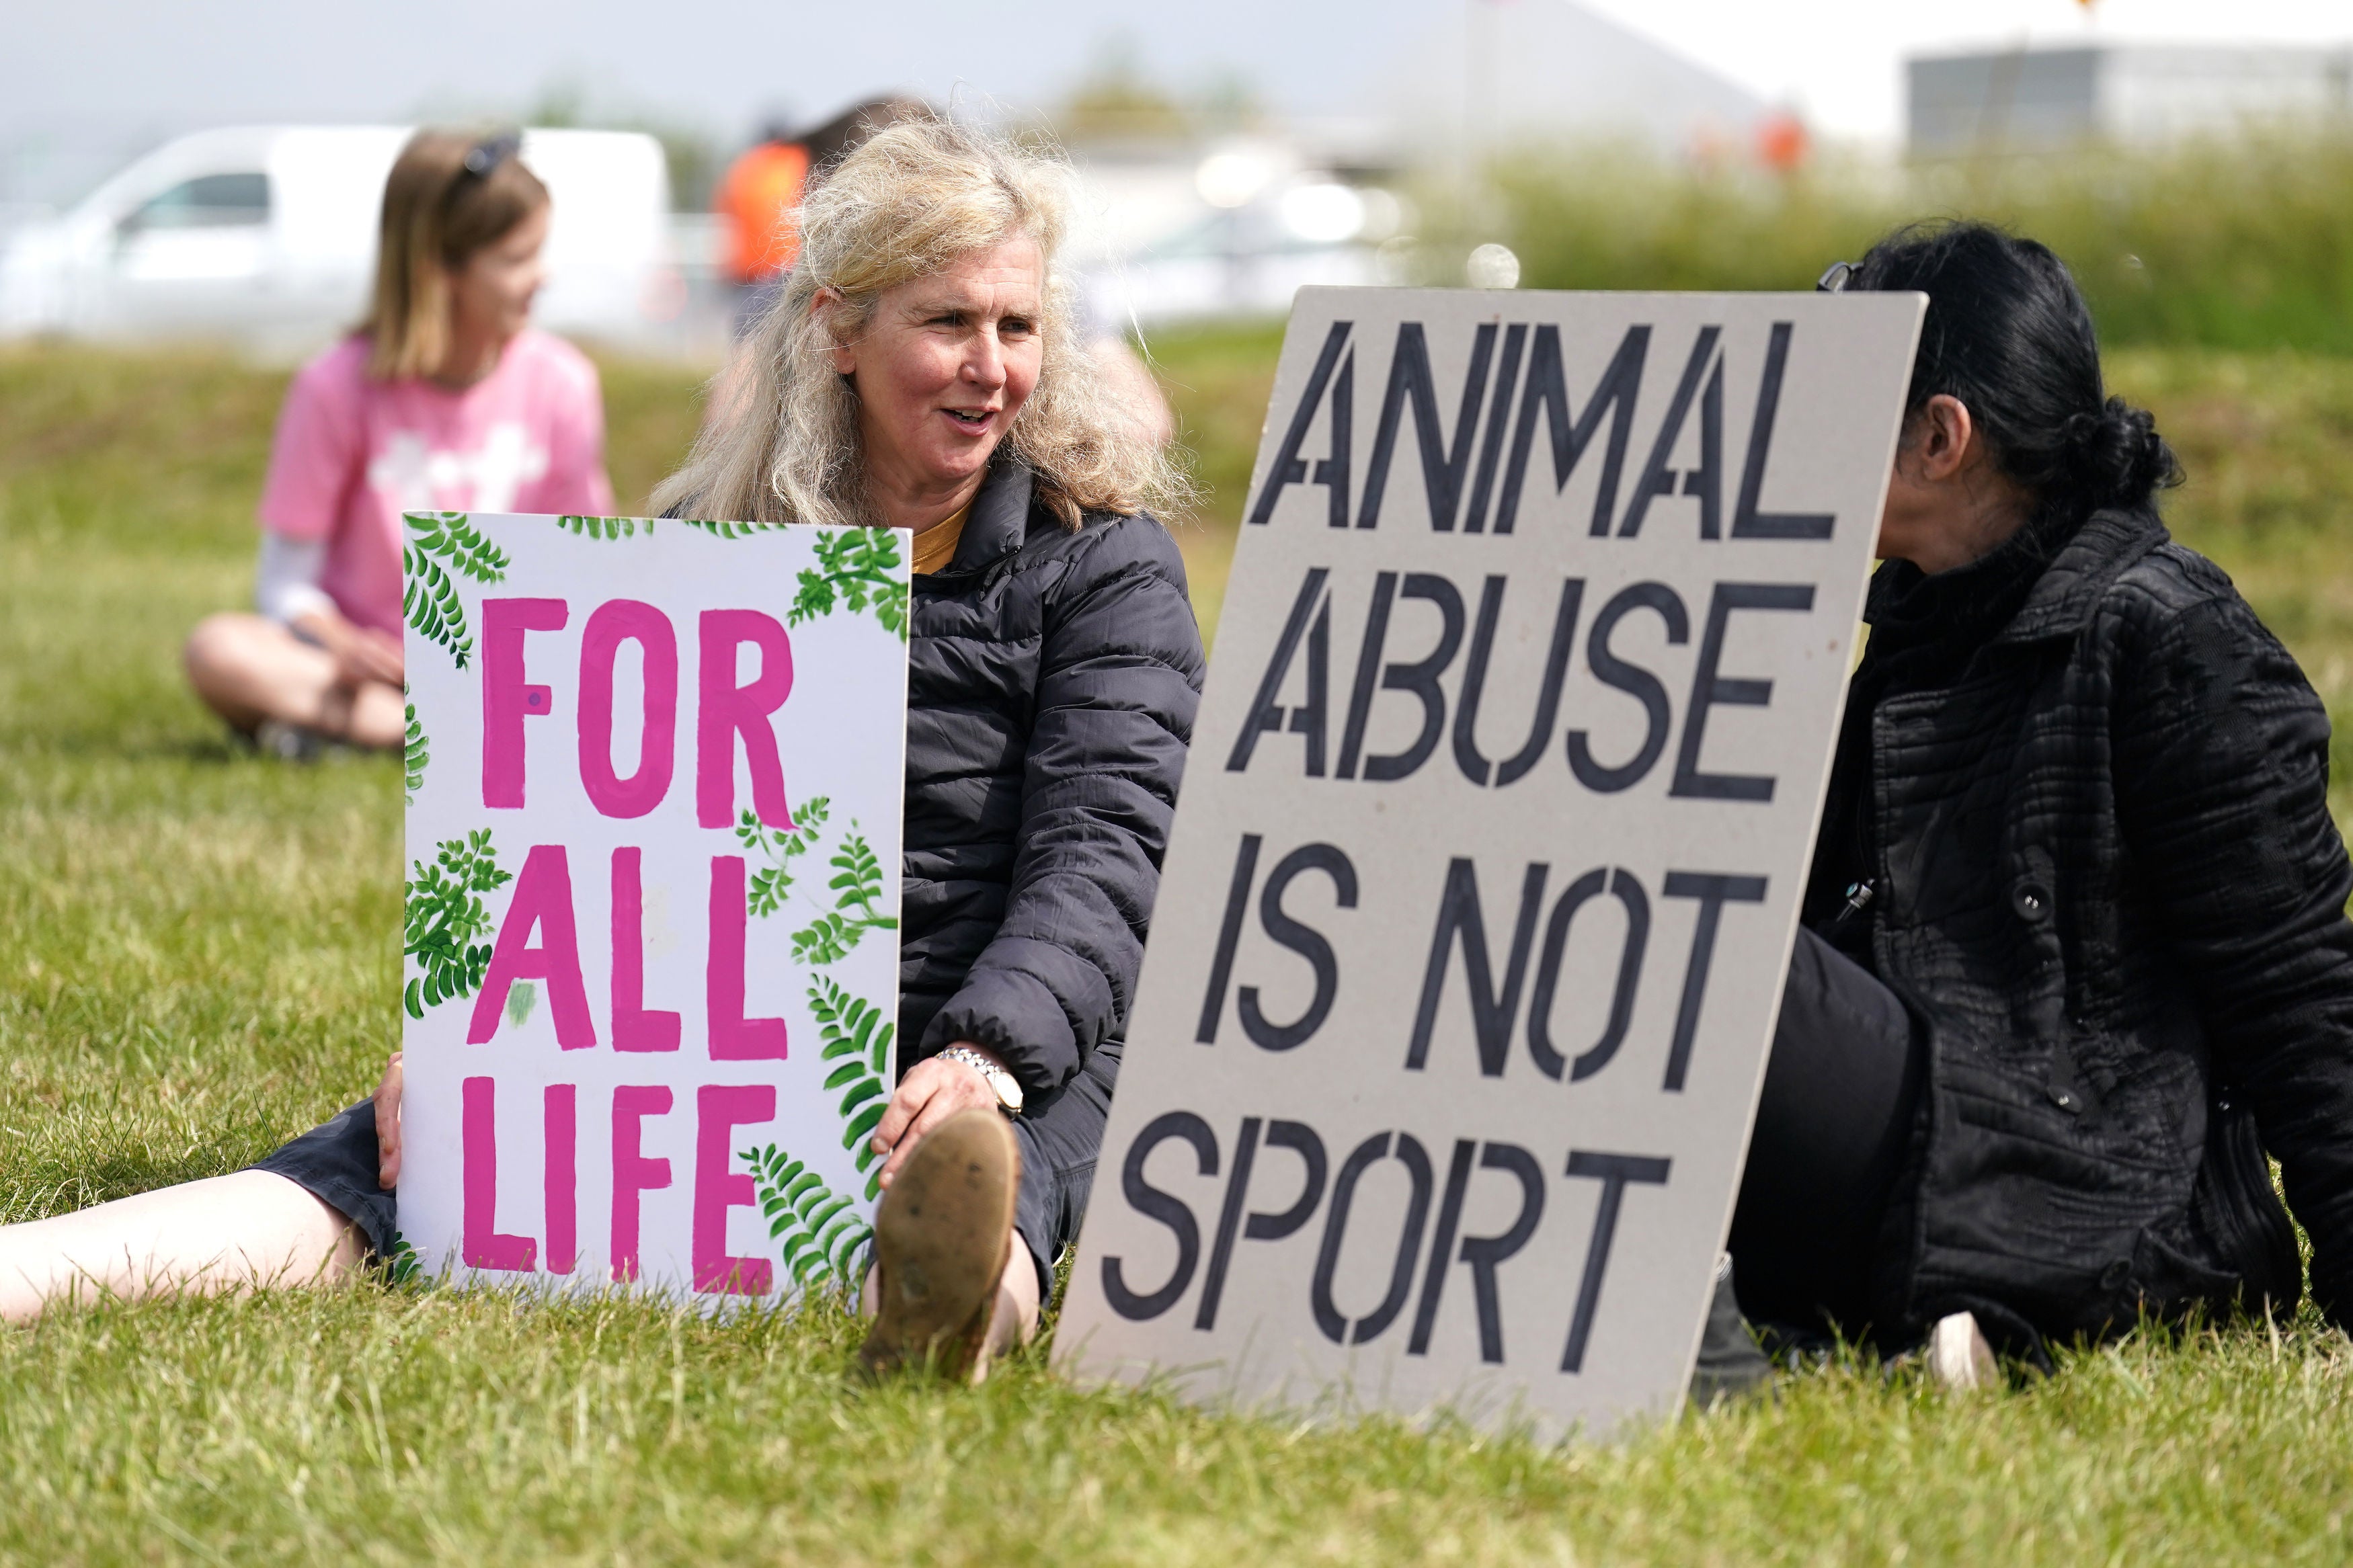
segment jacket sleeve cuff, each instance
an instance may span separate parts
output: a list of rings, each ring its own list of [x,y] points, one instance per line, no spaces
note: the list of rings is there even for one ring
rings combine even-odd
[[[1046,1094],[1060,1089],[1082,1066],[1082,1055],[1072,1026],[1050,991],[1037,978],[1015,970],[977,968],[930,1023],[919,1046],[925,1058],[963,1040],[984,1046],[1005,1060],[1029,1094]]]

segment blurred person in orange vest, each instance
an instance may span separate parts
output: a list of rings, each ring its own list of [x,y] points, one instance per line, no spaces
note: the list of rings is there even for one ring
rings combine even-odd
[[[736,293],[734,321],[737,335],[755,318],[780,278],[789,270],[797,256],[799,242],[797,216],[810,163],[809,151],[779,122],[765,129],[760,142],[733,160],[714,192],[713,210],[726,221],[723,269]]]
[[[739,339],[757,319],[797,259],[800,244],[797,210],[808,189],[846,155],[884,127],[912,119],[929,118],[929,107],[910,98],[884,97],[859,103],[797,137],[779,122],[770,124],[759,142],[740,155],[723,174],[713,198],[714,211],[727,221],[727,242],[723,268],[736,291],[734,331]]]

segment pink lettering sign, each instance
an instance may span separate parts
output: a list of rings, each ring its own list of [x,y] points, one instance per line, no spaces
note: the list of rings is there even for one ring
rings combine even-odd
[[[907,641],[914,606],[905,534],[636,519],[426,513],[406,521],[407,811],[401,1000],[406,1150],[396,1223],[428,1273],[590,1292],[626,1283],[713,1308],[818,1289],[854,1289],[880,1168],[859,1129],[891,1092],[894,1064]]]

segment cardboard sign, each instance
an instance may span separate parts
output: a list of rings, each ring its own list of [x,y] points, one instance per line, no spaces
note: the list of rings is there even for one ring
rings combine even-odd
[[[1672,1411],[1686,1385],[1734,1197],[1803,889],[1923,302],[1919,296],[1514,294],[1307,289],[1287,335],[1056,1354],[1083,1377],[1168,1376],[1187,1395],[1315,1410],[1370,1406],[1600,1434],[1635,1414]]]
[[[639,1283],[711,1302],[846,1282],[870,1221],[881,1162],[865,1146],[893,1081],[910,549],[905,532],[575,517],[419,513],[406,518],[405,658],[408,682],[404,1140],[397,1224],[417,1267],[480,1280]]]

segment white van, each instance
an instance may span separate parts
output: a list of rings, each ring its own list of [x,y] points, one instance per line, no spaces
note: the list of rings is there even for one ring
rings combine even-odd
[[[293,353],[324,342],[359,319],[371,284],[382,196],[389,168],[411,132],[397,127],[240,127],[184,135],[138,160],[60,218],[16,229],[0,263],[0,336],[41,333],[93,339],[227,338],[269,353]],[[659,336],[684,306],[684,287],[670,249],[668,176],[660,144],[645,134],[579,130],[528,130],[520,153],[554,198],[546,282],[534,318],[550,330],[621,342],[644,342]]]

